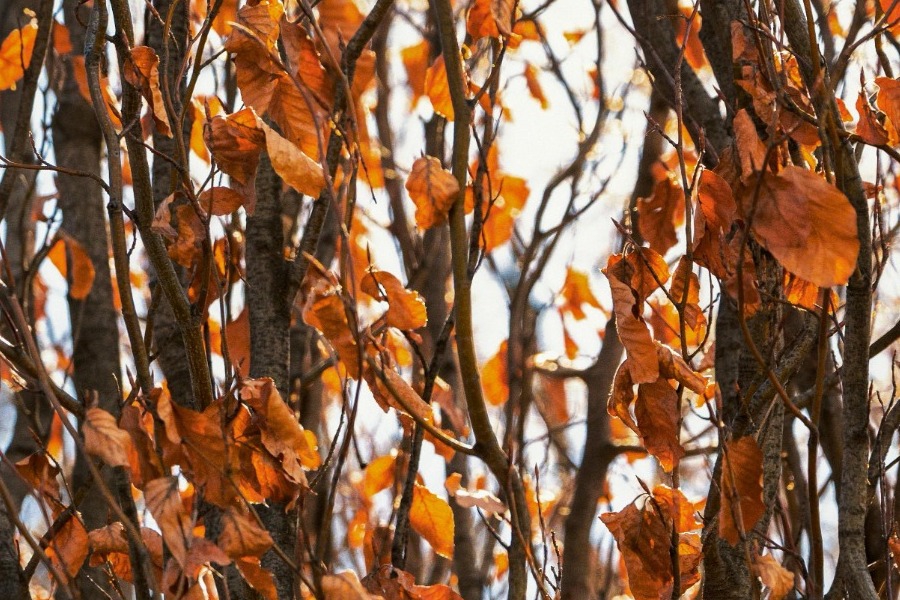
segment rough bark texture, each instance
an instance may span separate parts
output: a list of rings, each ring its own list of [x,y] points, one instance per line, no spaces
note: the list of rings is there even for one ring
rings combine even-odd
[[[192,389],[189,366],[180,328],[171,306],[156,281],[156,274],[151,269],[151,281],[153,304],[158,307],[152,315],[154,345],[157,351],[159,364],[165,375],[168,388],[174,401],[181,405],[197,408]],[[172,0],[154,0],[153,8],[165,20],[174,6],[169,37],[164,39],[164,23],[148,13],[147,32],[147,45],[154,49],[159,58],[160,83],[162,87],[168,87],[174,109],[180,111],[186,83],[178,77],[184,57],[188,36],[188,3],[181,2],[173,4]],[[153,143],[159,154],[154,154],[152,164],[152,186],[154,206],[157,207],[180,187],[180,174],[171,162],[176,156],[174,139],[160,134],[154,128]],[[176,265],[176,271],[185,285],[184,269]],[[186,140],[189,135],[189,130],[181,132]]]
[[[251,358],[250,373],[251,378],[271,377],[283,398],[289,398],[290,340],[290,304],[288,298],[288,272],[291,264],[283,259],[283,234],[280,203],[282,182],[274,172],[266,154],[262,155],[256,182],[257,202],[254,214],[247,219],[247,243],[246,247],[247,285],[246,299],[249,310],[251,336],[250,349]],[[268,531],[272,533],[275,542],[292,555],[295,542],[295,526],[292,516],[286,513],[283,505],[273,504],[258,509]],[[280,599],[293,598],[295,576],[290,567],[271,551],[262,558],[263,566],[273,571]]]

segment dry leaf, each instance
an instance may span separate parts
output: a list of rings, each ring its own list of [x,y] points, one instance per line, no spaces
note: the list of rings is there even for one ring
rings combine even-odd
[[[387,325],[406,331],[418,329],[427,325],[427,318],[425,302],[415,290],[407,290],[399,280],[390,273],[370,267],[361,283],[361,290],[377,300],[385,301],[389,304],[389,308],[385,315]]]
[[[172,556],[183,569],[187,567],[188,549],[193,537],[193,524],[183,505],[179,491],[177,477],[161,477],[146,483],[144,490],[144,495],[147,507],[151,514],[159,525],[163,539]]]
[[[762,494],[762,471],[763,455],[755,439],[749,435],[741,438],[727,442],[723,457],[720,486],[721,492],[721,507],[719,515],[719,535],[729,543],[734,546],[740,539],[742,533],[749,533],[765,511]]]
[[[748,189],[742,199],[742,209],[745,216],[753,214],[752,229],[756,238],[784,267],[802,278],[823,288],[846,284],[855,267],[859,248],[855,211],[843,193],[814,172],[789,165],[776,175],[766,172],[761,179],[758,194]],[[756,198],[755,210],[751,205]]]
[[[447,502],[433,493],[425,487],[416,482],[409,515],[411,527],[428,542],[437,554],[446,558],[452,558],[454,547],[454,521],[452,512]]]
[[[769,600],[781,600],[787,596],[794,588],[794,573],[786,569],[780,564],[770,555],[763,556],[753,556],[753,572],[770,591]]]
[[[436,157],[424,156],[419,158],[414,162],[405,186],[416,207],[415,215],[417,226],[422,229],[426,229],[446,223],[448,214],[456,199],[459,189],[458,181],[451,173],[442,167],[440,162]]]
[[[63,277],[69,281],[69,295],[75,300],[85,300],[91,291],[95,276],[95,271],[92,260],[83,247],[75,238],[62,231],[58,231],[56,240],[48,253],[48,257]],[[71,256],[71,278],[68,267],[68,256]]]
[[[105,410],[98,408],[90,408],[86,410],[82,429],[84,437],[85,451],[89,454],[99,457],[108,465],[126,467],[130,465],[130,455],[133,450],[132,440],[128,432],[119,427],[115,417]]]
[[[504,503],[491,493],[485,490],[472,490],[462,487],[461,482],[462,475],[459,473],[453,473],[445,480],[445,487],[450,495],[455,498],[458,505],[464,508],[478,507],[489,514],[504,514],[507,509]]]
[[[125,60],[124,72],[125,80],[139,91],[148,103],[155,126],[159,133],[170,138],[172,134],[160,86],[160,80],[158,68],[159,59],[154,50],[147,46],[134,46]]]

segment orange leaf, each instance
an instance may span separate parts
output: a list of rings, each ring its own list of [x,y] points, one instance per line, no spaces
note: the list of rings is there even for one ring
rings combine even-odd
[[[98,408],[89,408],[86,412],[83,424],[83,430],[85,449],[87,453],[101,458],[107,465],[126,467],[130,465],[130,454],[133,448],[130,434],[119,427],[114,416],[105,410]]]
[[[895,137],[898,130],[900,130],[900,80],[884,77],[877,77],[874,82],[879,86],[879,91],[876,98],[876,104],[887,116]],[[892,138],[891,143],[897,143]],[[896,15],[900,18],[900,12]],[[862,113],[859,118],[863,119]]]
[[[95,276],[95,271],[92,260],[83,247],[76,239],[63,231],[58,231],[56,240],[48,253],[48,257],[63,277],[69,281],[69,295],[75,300],[85,300],[91,291]],[[71,276],[68,267],[68,256],[71,256]]]
[[[723,458],[720,486],[721,492],[721,507],[719,517],[719,535],[729,543],[734,546],[740,539],[742,533],[749,533],[765,511],[762,494],[762,473],[763,455],[755,439],[749,435],[741,438],[727,442]]]
[[[245,557],[235,561],[235,563],[243,579],[266,600],[278,600],[278,594],[275,585],[274,577],[269,571],[261,567],[259,559],[255,557]]]
[[[238,317],[226,324],[225,329],[225,337],[227,344],[229,357],[231,362],[238,370],[242,377],[249,376],[250,360],[250,335],[249,310],[245,307]]]
[[[532,64],[526,63],[524,74],[528,90],[532,97],[540,103],[542,109],[547,110],[549,103],[544,93],[538,77],[538,71]]]
[[[385,301],[389,304],[389,308],[385,315],[387,325],[403,330],[414,330],[423,327],[427,324],[427,317],[425,304],[418,292],[406,289],[400,281],[393,275],[387,272],[371,268],[361,282],[361,290],[375,299]]]
[[[446,223],[448,214],[456,199],[459,189],[458,181],[451,173],[442,167],[440,162],[436,157],[424,156],[419,158],[414,162],[405,186],[416,207],[415,217],[418,228],[426,229]]]
[[[751,180],[755,173],[763,169],[767,150],[765,145],[760,139],[753,121],[746,109],[742,109],[737,112],[733,121],[735,140],[740,168],[740,174],[742,181],[746,182]]]
[[[483,37],[509,37],[512,33],[513,9],[515,5],[515,0],[475,0],[467,16],[467,30],[475,41]]]
[[[5,38],[0,46],[0,91],[11,89],[15,89],[16,84],[24,75],[25,70],[30,64],[38,28],[34,19],[29,24],[14,30]]]
[[[426,71],[424,88],[425,92],[432,104],[434,111],[445,118],[449,121],[454,121],[454,110],[449,87],[448,76],[443,56],[439,56],[434,62]]]
[[[396,463],[396,456],[393,454],[388,454],[377,458],[371,461],[366,467],[363,474],[363,493],[367,498],[371,498],[377,493],[393,485],[395,479]]]
[[[415,107],[419,99],[425,95],[425,88],[426,74],[429,64],[431,49],[431,44],[424,39],[415,45],[404,48],[400,51],[401,59],[407,75],[407,81],[412,93],[410,104],[411,109]]]
[[[274,543],[272,538],[268,531],[261,527],[250,514],[234,507],[231,507],[222,514],[222,530],[218,538],[217,543],[228,556],[235,559],[246,556],[262,556]]]
[[[742,199],[743,214],[750,215],[752,200],[757,199],[752,225],[753,233],[764,247],[786,268],[800,277],[824,288],[846,284],[855,267],[859,248],[855,212],[848,199],[842,192],[815,173],[795,166],[787,166],[777,175],[767,172],[763,175],[758,193],[748,190]]]
[[[158,67],[159,59],[154,50],[146,46],[136,46],[131,49],[130,55],[126,57],[124,69],[124,76],[127,82],[139,90],[148,103],[157,131],[164,136],[171,137],[171,130],[160,87]]]
[[[503,341],[500,345],[497,352],[486,362],[482,365],[481,374],[481,381],[485,399],[491,404],[498,407],[507,401],[509,393],[508,384],[507,361],[507,352],[508,346],[507,341]]]
[[[306,485],[305,469],[317,469],[321,463],[315,444],[310,441],[294,413],[281,397],[270,378],[243,380],[241,388],[241,399],[254,409],[258,417],[257,422],[260,427],[263,445],[272,455],[281,461],[286,473],[294,483]]]
[[[771,555],[759,556],[752,556],[754,574],[759,577],[763,584],[770,589],[770,600],[781,600],[787,596],[794,588],[794,584],[795,580],[794,573],[786,569]]]
[[[151,514],[159,525],[163,539],[172,556],[183,569],[187,567],[188,549],[193,537],[191,520],[182,502],[178,487],[178,478],[169,476],[160,478],[147,482],[144,489],[144,494],[147,507]]]
[[[437,554],[446,558],[452,558],[454,547],[454,521],[452,512],[447,502],[433,493],[425,487],[417,483],[414,488],[412,504],[410,510],[409,517],[412,528],[428,542]]]
[[[332,288],[324,291],[315,290],[308,299],[303,312],[304,321],[322,332],[335,351],[351,377],[355,379],[359,378],[359,359],[356,342],[350,328],[338,289]]]
[[[567,267],[566,278],[560,291],[560,295],[563,300],[559,308],[561,312],[571,314],[573,318],[580,320],[586,317],[582,306],[587,305],[602,310],[602,307],[591,289],[588,274],[571,267]]]

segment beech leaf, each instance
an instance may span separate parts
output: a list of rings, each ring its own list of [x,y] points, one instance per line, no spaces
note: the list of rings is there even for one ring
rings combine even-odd
[[[457,179],[448,171],[442,167],[440,162],[436,157],[424,156],[419,158],[414,162],[409,176],[406,183],[406,188],[416,207],[415,217],[417,226],[422,229],[427,229],[447,222],[448,213],[453,205],[459,191],[459,185]]]
[[[128,432],[120,428],[114,416],[105,410],[95,407],[86,410],[83,426],[85,449],[87,453],[101,458],[107,465],[129,467],[130,461],[129,456],[133,449],[131,437]]]
[[[437,554],[449,559],[453,557],[454,543],[454,520],[452,512],[447,502],[433,493],[424,486],[416,483],[413,492],[413,498],[409,515],[411,527],[428,542]]]

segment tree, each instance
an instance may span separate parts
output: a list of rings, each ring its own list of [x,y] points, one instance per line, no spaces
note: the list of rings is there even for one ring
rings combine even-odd
[[[895,437],[900,418],[889,350],[900,335],[892,287],[900,113],[898,2],[647,0],[600,2],[325,0],[14,1],[0,5],[0,122],[2,126],[0,397],[15,414],[0,462],[0,593],[3,597],[344,598],[658,598],[898,598],[900,588]]]

